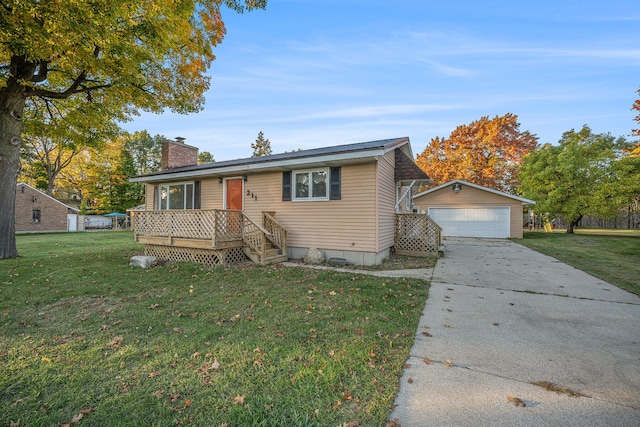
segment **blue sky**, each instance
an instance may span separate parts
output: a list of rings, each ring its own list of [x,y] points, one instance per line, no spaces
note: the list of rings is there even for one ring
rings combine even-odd
[[[144,130],[171,138],[183,136],[188,144],[212,153],[217,161],[248,157],[259,130],[269,139],[274,153],[356,142],[408,136],[417,156],[434,136],[447,137],[456,127],[484,117],[516,113],[523,129],[539,136],[541,142],[557,143],[563,132],[588,124],[594,132],[625,136],[638,126],[630,109],[640,87],[640,8],[637,1],[563,0],[524,2],[505,1],[355,0],[270,0],[266,10],[238,15],[227,9],[223,16],[228,29],[225,39],[215,50],[217,58],[210,69],[212,78],[204,111],[196,114],[144,114],[123,126],[129,131]]]

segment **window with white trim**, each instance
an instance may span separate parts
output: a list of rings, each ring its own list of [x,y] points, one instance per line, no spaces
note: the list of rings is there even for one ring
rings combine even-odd
[[[328,168],[315,170],[299,171],[293,171],[293,200],[298,201],[325,200],[329,200],[329,191]]]
[[[189,182],[185,183],[165,184],[158,185],[158,209],[163,210],[173,210],[194,209],[195,192],[194,190],[194,182]]]

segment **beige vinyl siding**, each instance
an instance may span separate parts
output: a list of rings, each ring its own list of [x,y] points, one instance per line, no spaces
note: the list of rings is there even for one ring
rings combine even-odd
[[[375,252],[377,248],[376,239],[376,211],[375,198],[371,196],[375,188],[376,169],[375,162],[359,165],[343,166],[341,170],[341,200],[325,201],[282,201],[282,172],[249,175],[245,187],[244,196],[246,213],[260,223],[262,211],[274,211],[276,219],[288,229],[288,247],[313,247],[326,249]],[[249,191],[254,197],[245,195]]]
[[[378,170],[376,162],[341,166],[341,200],[321,201],[282,201],[282,172],[272,172],[247,175],[247,180],[244,184],[243,195],[245,213],[262,225],[262,211],[275,211],[275,218],[288,229],[288,246],[366,252],[377,252],[393,245],[393,215],[395,195],[393,184],[393,162],[389,166],[389,155],[385,155],[385,164]],[[223,209],[224,184],[220,184],[218,178],[201,179],[201,209]],[[154,185],[147,184],[146,202],[147,209],[154,210],[153,199]],[[378,224],[380,220],[384,225],[384,234],[378,235]],[[381,178],[388,182],[376,184]]]
[[[145,186],[145,209],[148,210],[154,210],[158,208],[154,205],[154,189],[155,185],[153,184],[147,183]]]
[[[223,192],[224,184],[219,183],[218,178],[207,178],[201,180],[200,192],[201,202],[201,209],[223,209]]]
[[[377,252],[385,250],[394,245],[395,233],[395,211],[396,191],[394,179],[395,165],[395,152],[392,150],[380,158],[377,164],[376,196],[377,200],[377,234]]]
[[[517,238],[522,238],[523,234],[523,210],[521,201],[464,185],[459,193],[453,192],[450,186],[445,187],[441,189],[414,199],[414,205],[419,206],[420,210],[427,212],[429,207],[477,207],[510,206],[510,237]]]

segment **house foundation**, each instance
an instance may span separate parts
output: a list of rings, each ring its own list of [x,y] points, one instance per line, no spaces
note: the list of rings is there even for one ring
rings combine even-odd
[[[382,263],[384,259],[389,258],[391,252],[389,248],[380,252],[349,251],[347,250],[338,250],[322,248],[317,248],[324,254],[325,259],[336,258],[342,258],[351,264],[367,266],[378,265]],[[309,248],[299,247],[287,247],[287,253],[289,259],[302,259]]]

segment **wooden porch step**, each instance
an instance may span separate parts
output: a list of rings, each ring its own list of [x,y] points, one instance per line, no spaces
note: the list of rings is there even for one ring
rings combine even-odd
[[[273,257],[268,257],[266,260],[266,264],[272,264],[284,262],[288,261],[288,257],[285,255],[277,255]]]
[[[265,260],[264,264],[271,264],[275,263],[284,262],[288,260],[286,254],[279,254],[279,249],[276,248],[266,249]],[[244,252],[255,264],[260,264],[260,257],[258,253],[250,248],[246,246],[242,248]]]

